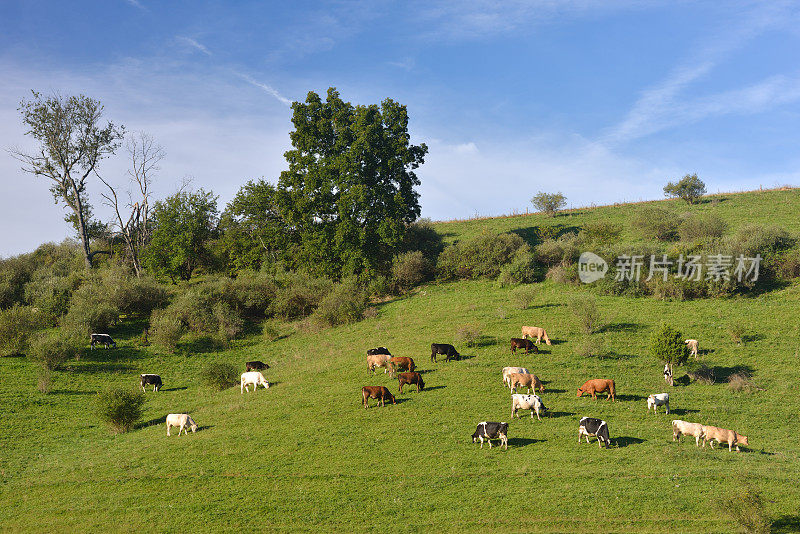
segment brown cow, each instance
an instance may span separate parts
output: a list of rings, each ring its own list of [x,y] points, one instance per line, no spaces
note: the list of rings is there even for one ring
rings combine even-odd
[[[530,340],[523,338],[511,338],[511,351],[514,355],[517,348],[524,348],[527,355],[531,350],[535,353],[538,353],[538,347]]]
[[[544,393],[544,386],[536,375],[529,374],[512,373],[508,375],[509,384],[513,393],[516,393],[516,389],[519,387],[527,387],[529,395],[531,393],[531,389],[535,390],[538,389],[540,393]]]
[[[395,371],[404,369],[410,372],[413,372],[415,368],[415,364],[413,359],[409,357],[391,357],[389,363],[391,366],[389,371],[393,374]]]
[[[365,408],[368,408],[368,399],[379,399],[381,408],[385,405],[385,400],[391,400],[393,404],[396,404],[395,398],[386,386],[363,386],[362,391],[363,403]]]
[[[522,326],[521,331],[523,338],[530,337],[531,339],[536,338],[536,343],[539,344],[543,338],[548,346],[552,344],[544,328],[531,326]]]
[[[423,390],[425,385],[420,373],[416,372],[407,372],[405,373],[400,373],[398,376],[399,386],[399,390],[401,394],[402,392],[403,385],[407,384],[412,385],[416,385],[418,393],[422,388]]]
[[[583,393],[591,393],[593,400],[597,398],[596,393],[607,392],[608,396],[607,399],[615,400],[615,384],[614,380],[608,379],[592,379],[586,381],[577,391],[577,397],[581,397]]]
[[[748,438],[734,431],[712,426],[704,425],[703,428],[704,433],[703,438],[703,448],[705,448],[706,442],[709,442],[712,450],[714,439],[721,444],[726,443],[729,445],[729,452],[731,451],[733,446],[735,446],[738,453],[740,451],[739,444],[749,446]]]

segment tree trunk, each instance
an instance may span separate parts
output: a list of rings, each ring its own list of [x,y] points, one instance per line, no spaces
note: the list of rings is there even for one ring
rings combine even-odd
[[[71,206],[75,212],[77,216],[79,228],[79,233],[81,237],[83,247],[84,261],[86,270],[91,270],[92,266],[92,260],[93,254],[91,253],[88,233],[86,229],[86,224],[83,213],[82,207],[82,203],[80,195],[74,180],[70,178],[68,179],[75,197],[75,205],[72,205],[69,201],[66,194],[64,195],[66,203]]]

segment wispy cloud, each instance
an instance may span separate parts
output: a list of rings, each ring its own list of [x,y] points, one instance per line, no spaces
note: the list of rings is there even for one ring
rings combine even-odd
[[[706,116],[749,111],[785,101],[794,92],[789,88],[789,93],[782,96],[778,94],[778,88],[786,86],[787,81],[777,78],[769,79],[751,87],[710,96],[693,102],[679,99],[680,94],[693,83],[708,75],[714,68],[749,41],[775,25],[783,23],[790,12],[782,3],[775,3],[741,14],[743,22],[732,29],[726,28],[709,40],[710,44],[704,47],[696,54],[677,67],[661,82],[643,91],[623,120],[608,131],[603,138],[604,142],[612,144],[622,143],[643,137],[688,121],[697,121]],[[730,95],[747,96],[747,102],[738,103],[731,99]]]
[[[412,57],[406,57],[399,61],[391,61],[387,62],[388,65],[402,69],[407,71],[411,71],[415,67],[416,63],[415,59]]]
[[[176,40],[189,46],[207,55],[208,56],[212,56],[212,54],[208,48],[194,39],[188,37],[182,36],[177,36]]]
[[[125,0],[128,4],[137,8],[143,10],[147,11],[148,9],[137,0]]]
[[[250,76],[246,74],[236,72],[237,76],[250,84],[263,90],[278,100],[282,103],[286,105],[291,105],[292,101],[279,93],[276,89],[269,85],[265,83],[259,82]]]

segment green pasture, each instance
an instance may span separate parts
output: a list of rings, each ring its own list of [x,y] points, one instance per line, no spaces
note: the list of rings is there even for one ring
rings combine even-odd
[[[795,285],[754,298],[669,302],[645,298],[597,297],[605,326],[596,334],[614,354],[602,359],[573,354],[583,335],[567,303],[584,288],[543,283],[531,308],[519,310],[509,297],[510,290],[486,281],[426,285],[410,296],[378,305],[378,315],[353,325],[313,332],[287,323],[279,340],[268,343],[255,331],[226,351],[202,352],[199,344],[186,346],[176,354],[138,345],[142,323],[126,323],[113,334],[120,339],[118,349],[89,351],[55,375],[53,392],[45,396],[36,390],[37,367],[25,358],[5,358],[0,365],[0,531],[348,531],[735,532],[736,526],[721,503],[743,482],[760,491],[777,532],[800,528],[800,441],[797,437],[800,287]],[[670,388],[672,415],[647,413],[645,396],[666,390],[659,364],[646,353],[650,332],[661,320],[700,340],[701,358],[723,380],[711,386],[697,383]],[[480,420],[511,421],[509,391],[501,385],[502,366],[526,366],[546,383],[543,399],[553,415],[538,421],[526,414],[510,423],[508,450],[475,446],[469,438]],[[109,384],[135,387],[142,372],[159,373],[165,381],[161,393],[149,393],[141,426],[126,434],[114,435],[94,415],[95,392]],[[413,356],[427,383],[422,393],[408,387],[395,406],[362,408],[360,394],[362,385],[386,385],[396,392],[398,382],[381,372],[367,376],[365,350],[383,344],[397,356]],[[249,359],[262,359],[273,367],[265,372],[273,387],[242,395],[237,386],[217,393],[199,383],[200,368],[209,360],[228,361],[243,369]],[[692,439],[673,444],[669,420],[676,418],[730,428],[749,436],[751,447],[740,453],[696,448]],[[430,363],[430,342],[453,342],[457,327],[470,325],[482,334],[474,347],[457,346],[464,360]],[[521,325],[545,326],[554,343],[536,355],[510,354],[508,339],[519,335]],[[609,422],[614,448],[576,442],[580,416],[602,417]],[[575,390],[586,378],[615,378],[618,402],[576,397]],[[163,419],[170,412],[190,412],[200,427],[198,433],[167,438]],[[729,390],[723,378],[738,370],[748,371],[762,391],[736,394]],[[744,345],[735,344],[726,331],[731,319],[750,324]]]

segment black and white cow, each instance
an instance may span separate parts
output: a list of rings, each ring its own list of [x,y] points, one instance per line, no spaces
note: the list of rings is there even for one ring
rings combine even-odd
[[[508,423],[504,422],[479,422],[476,430],[472,437],[472,442],[474,443],[480,440],[482,449],[484,440],[488,441],[490,449],[492,446],[490,439],[501,439],[501,446],[504,446],[507,450],[508,442],[507,436],[508,428]]]
[[[582,436],[586,436],[587,443],[589,443],[589,436],[596,436],[598,440],[598,446],[601,447],[601,444],[605,444],[606,448],[610,447],[609,427],[606,421],[600,419],[588,417],[584,417],[580,419],[579,428],[579,437],[578,441],[580,444]]]
[[[162,385],[162,380],[160,376],[156,374],[140,374],[140,385],[144,393],[146,385],[152,385],[154,392],[159,390]]]
[[[387,355],[391,356],[390,352],[389,351],[386,347],[378,347],[376,348],[369,349],[368,348],[367,353],[368,356],[373,355]]]
[[[448,361],[452,358],[460,361],[460,354],[456,350],[453,345],[449,344],[432,343],[431,348],[432,351],[431,356],[431,361],[436,363],[436,356],[437,354],[446,356],[446,361]]]
[[[103,344],[105,348],[110,348],[108,347],[116,348],[116,342],[112,339],[110,335],[104,334],[94,333],[90,334],[91,338],[90,344],[92,350],[96,344]]]

